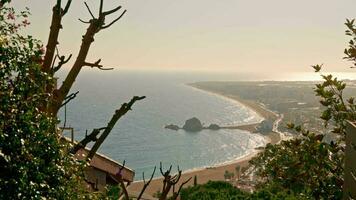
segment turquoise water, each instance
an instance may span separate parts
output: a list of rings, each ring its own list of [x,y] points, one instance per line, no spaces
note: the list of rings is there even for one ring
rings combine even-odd
[[[237,125],[256,122],[262,120],[257,114],[243,106],[231,100],[186,86],[185,83],[200,81],[223,79],[225,77],[209,73],[176,72],[118,71],[103,72],[95,70],[91,71],[87,70],[82,72],[76,82],[73,91],[80,91],[77,98],[70,103],[67,108],[67,125],[75,128],[77,141],[82,138],[86,129],[91,130],[98,127],[103,127],[111,117],[115,109],[120,107],[121,103],[129,101],[133,95],[146,95],[146,99],[135,104],[132,110],[119,121],[99,151],[120,162],[126,160],[127,166],[136,171],[136,181],[142,177],[142,172],[150,174],[154,166],[158,166],[160,161],[167,165],[179,165],[181,169],[186,170],[214,165],[233,160],[250,152],[256,147],[265,144],[265,139],[258,135],[239,130],[225,130],[213,131],[205,130],[198,133],[188,133],[184,131],[173,131],[162,128],[167,124],[172,123],[182,125],[187,118],[198,117],[204,124],[216,123],[222,125]],[[61,115],[63,120],[63,111]]]

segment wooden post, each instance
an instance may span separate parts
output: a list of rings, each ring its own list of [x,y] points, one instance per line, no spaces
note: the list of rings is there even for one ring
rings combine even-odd
[[[356,199],[356,124],[352,122],[348,122],[346,132],[346,148],[345,163],[344,184],[343,188],[344,192],[344,196],[343,199],[346,200],[352,199]]]
[[[62,131],[62,135],[63,137],[63,132],[67,130],[69,130],[71,134],[71,143],[74,144],[74,128],[70,127],[60,127],[61,133]]]
[[[74,143],[74,130],[75,129],[71,128],[71,141],[73,145]]]

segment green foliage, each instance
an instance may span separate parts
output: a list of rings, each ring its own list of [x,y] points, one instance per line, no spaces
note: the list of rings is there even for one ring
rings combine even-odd
[[[17,31],[28,25],[27,16],[30,14],[26,11],[16,14],[13,8],[5,7],[0,7],[0,128],[0,199],[80,199],[83,195],[80,169],[81,165],[71,155],[67,153],[65,144],[61,144],[55,126],[57,122],[57,118],[49,116],[42,110],[50,96],[46,91],[45,85],[53,84],[53,77],[41,71],[41,65],[43,53],[42,46],[39,41],[29,36],[23,36]]]
[[[262,178],[261,187],[265,188],[278,186],[299,195],[310,195],[316,199],[341,199],[343,193],[342,189],[344,169],[344,143],[347,120],[356,121],[356,107],[353,96],[345,101],[344,96],[344,92],[346,84],[331,75],[321,75],[324,81],[316,86],[315,90],[316,96],[320,97],[320,103],[324,109],[320,117],[324,122],[325,127],[331,128],[333,133],[337,134],[340,138],[330,143],[323,142],[324,135],[320,134],[315,134],[299,125],[289,124],[288,128],[292,129],[299,133],[299,137],[293,139],[288,141],[284,141],[277,145],[268,145],[263,152],[250,162],[256,170],[258,175]],[[353,62],[356,67],[356,50],[355,46],[356,32],[354,20],[347,20],[346,25],[348,29],[345,33],[353,38],[350,41],[347,49],[345,49],[346,59]],[[313,66],[315,72],[320,72],[322,68],[322,64]]]
[[[160,190],[157,191],[157,192],[153,194],[153,197],[160,198],[162,194]]]
[[[271,184],[272,185],[265,185],[250,195],[250,200],[281,200],[279,199],[288,200],[300,200],[313,199],[310,193],[310,191],[304,191],[300,193],[297,193],[297,194],[290,190],[280,186]]]
[[[181,200],[228,200],[226,199],[235,200],[277,200],[281,199],[290,200],[304,199],[308,199],[307,195],[301,196],[297,196],[292,193],[291,192],[280,187],[268,187],[262,188],[258,191],[251,194],[240,190],[234,187],[230,184],[225,182],[217,181],[211,181],[205,184],[186,188],[181,191]]]
[[[345,100],[343,93],[346,87],[346,84],[331,75],[321,75],[325,82],[316,85],[315,91],[317,96],[321,97],[320,104],[325,107],[325,109],[320,117],[325,121],[325,126],[331,123],[333,127],[333,132],[343,136],[345,135],[346,124],[347,120],[354,121],[356,120],[356,107],[354,97],[349,97],[351,98]],[[352,62],[354,67],[356,66],[356,27],[354,23],[356,19],[350,20],[347,19],[345,25],[347,26],[346,35],[351,37],[348,46],[344,51],[345,55],[344,59]],[[316,65],[312,67],[317,71],[321,71],[322,65]],[[342,140],[344,137],[341,137]]]
[[[350,36],[351,38],[350,42],[349,40],[349,44],[348,48],[345,49],[344,52],[346,56],[343,58],[345,59],[353,62],[353,67],[356,67],[356,31],[356,27],[354,23],[355,21],[355,19],[351,19],[353,20],[347,20],[345,24],[347,26],[348,30],[346,30],[346,35]]]
[[[115,186],[109,186],[107,187],[105,192],[100,193],[96,196],[92,196],[94,199],[94,197],[98,199],[112,200],[116,200],[119,199],[120,196],[119,195],[121,190],[119,186],[117,185]]]
[[[307,191],[311,191],[311,194],[317,199],[322,197],[326,199],[340,199],[342,196],[342,192],[341,187],[343,183],[343,170],[341,166],[343,165],[344,159],[343,153],[340,146],[333,143],[329,144],[322,142],[322,135],[315,135],[312,133],[308,133],[308,135],[298,138],[292,140],[284,141],[277,145],[267,145],[264,152],[261,153],[249,162],[256,168],[256,174],[261,177],[263,181],[262,185],[278,185],[300,195]]]
[[[353,96],[345,101],[344,98],[343,93],[347,85],[342,81],[339,80],[331,75],[322,75],[324,82],[320,84],[316,84],[315,92],[317,96],[321,97],[320,104],[326,108],[319,117],[325,121],[325,126],[329,125],[329,124],[333,126],[333,132],[340,135],[344,136],[346,127],[347,119],[352,121],[356,120],[356,107]],[[315,65],[314,68],[320,67],[320,65]]]
[[[234,173],[230,172],[226,170],[224,174],[224,178],[227,179],[232,179],[234,177]]]
[[[248,194],[235,188],[230,184],[225,182],[213,182],[211,181],[206,184],[202,185],[199,185],[182,189],[181,194],[181,200],[197,200],[201,199],[208,200],[216,200],[237,199],[245,199],[248,195]]]

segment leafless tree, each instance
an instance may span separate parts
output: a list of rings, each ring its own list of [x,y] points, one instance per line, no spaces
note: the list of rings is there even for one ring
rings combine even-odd
[[[178,191],[175,191],[175,187],[177,183],[178,183],[180,179],[182,174],[182,170],[179,169],[179,165],[178,168],[178,173],[174,175],[171,175],[172,165],[170,165],[169,169],[166,171],[164,171],[162,165],[162,161],[160,164],[160,170],[161,174],[163,177],[163,186],[162,190],[161,195],[159,198],[159,200],[166,200],[169,193],[172,188],[173,195],[172,198],[174,200],[178,197],[181,190],[184,185],[188,183],[191,179],[191,177],[182,183],[179,187]]]
[[[159,197],[159,200],[167,200],[170,191],[172,191],[172,195],[169,199],[175,200],[178,198],[181,191],[184,186],[185,185],[193,178],[191,177],[183,182],[179,185],[178,190],[176,190],[176,186],[180,180],[181,178],[182,172],[183,171],[178,168],[178,173],[174,175],[171,175],[172,165],[170,165],[169,169],[166,171],[163,170],[162,163],[160,163],[160,171],[163,177],[163,186],[162,191]],[[154,169],[149,180],[147,181],[145,180],[145,176],[143,172],[143,186],[139,194],[136,199],[139,200],[141,199],[145,191],[150,184],[154,176],[156,170],[155,166]],[[128,199],[129,197],[126,186],[122,178],[119,178],[120,186],[122,189],[122,194],[120,194],[120,199]],[[125,161],[124,160],[123,164],[118,173],[119,177],[121,177],[122,170],[123,170],[125,165]]]
[[[115,8],[107,11],[103,11],[103,0],[100,0],[98,15],[95,16],[86,2],[84,3],[91,17],[92,18],[86,21],[80,19],[80,21],[88,25],[86,32],[83,36],[79,52],[75,61],[63,83],[59,88],[48,88],[53,90],[53,96],[52,100],[48,106],[48,112],[55,116],[63,105],[63,103],[67,98],[67,96],[83,66],[95,67],[102,70],[109,70],[113,68],[105,68],[100,64],[101,58],[94,62],[90,62],[86,61],[87,56],[91,45],[94,41],[94,36],[102,30],[108,28],[123,17],[126,12],[126,9],[114,20],[107,24],[106,23],[106,17],[115,13],[121,9],[121,5]],[[63,9],[61,0],[57,0],[56,4],[53,8],[52,19],[48,41],[46,47],[46,51],[42,67],[43,72],[54,73],[59,70],[62,66],[68,62],[72,55],[67,58],[64,56],[60,56],[57,49],[59,33],[62,28],[62,18],[65,16],[69,9],[72,1],[68,0]],[[55,64],[57,58],[59,61],[55,67]]]
[[[74,83],[82,68],[86,66],[103,70],[110,70],[114,68],[106,68],[101,64],[101,58],[94,62],[87,61],[87,56],[92,43],[94,42],[94,38],[97,33],[104,29],[107,29],[122,18],[126,12],[126,9],[122,12],[112,21],[107,24],[106,19],[109,15],[119,12],[122,7],[118,6],[110,10],[106,11],[103,10],[103,0],[99,0],[99,8],[96,17],[86,1],[84,4],[91,17],[88,21],[78,19],[89,26],[82,38],[82,42],[76,59],[71,67],[69,72],[65,78],[63,83],[57,88],[52,84],[48,84],[46,87],[47,92],[52,94],[51,100],[44,108],[50,116],[56,116],[61,107],[64,106],[72,100],[78,95],[78,92],[70,94],[69,93]],[[72,57],[72,54],[65,56],[61,55],[58,49],[59,43],[58,39],[60,31],[63,27],[62,24],[62,20],[68,12],[71,6],[72,0],[67,0],[65,4],[62,5],[62,0],[57,0],[55,5],[52,10],[52,17],[49,35],[43,62],[42,67],[42,71],[54,75],[63,66],[67,64]],[[129,103],[124,103],[120,108],[116,110],[113,116],[109,122],[105,127],[95,129],[75,146],[71,150],[72,153],[76,153],[80,148],[84,148],[89,142],[95,142],[93,147],[88,155],[88,159],[92,158],[111,131],[119,119],[128,112],[136,101],[144,99],[144,96],[140,97],[134,96]]]
[[[105,68],[101,63],[101,58],[94,62],[87,61],[87,56],[92,43],[96,34],[101,31],[110,27],[125,15],[126,10],[122,11],[114,20],[108,23],[106,21],[106,17],[119,11],[123,7],[119,6],[107,11],[103,11],[103,0],[99,0],[98,16],[95,16],[87,2],[83,3],[91,17],[89,20],[78,19],[81,22],[89,26],[82,38],[82,42],[77,56],[62,84],[57,89],[52,83],[46,86],[47,93],[51,93],[51,100],[44,108],[47,113],[52,116],[57,116],[59,110],[77,96],[79,92],[69,93],[73,85],[81,70],[85,66],[102,70],[111,70],[114,68]],[[62,20],[68,12],[71,6],[72,0],[67,0],[62,8],[62,0],[57,0],[55,5],[52,10],[52,17],[49,35],[42,67],[42,71],[50,74],[54,76],[56,72],[69,62],[73,54],[67,56],[61,55],[58,49],[59,42],[58,41],[60,31],[63,27]],[[87,159],[92,159],[95,154],[107,137],[119,119],[127,113],[132,107],[134,103],[145,98],[145,96],[135,96],[127,103],[122,104],[120,108],[116,110],[113,116],[105,127],[93,129],[91,133],[87,135],[71,149],[71,153],[75,154],[79,150],[86,147],[91,142],[95,142],[87,156]],[[159,200],[166,200],[171,188],[173,193],[172,199],[177,199],[182,187],[189,182],[191,178],[183,182],[175,192],[175,187],[181,177],[182,171],[178,168],[178,175],[170,175],[172,166],[164,173],[160,162],[160,170],[163,177],[163,185],[162,194]],[[122,178],[122,171],[125,165],[125,160],[118,173],[120,186],[122,190],[121,198],[129,199],[129,195],[125,184]],[[151,182],[156,170],[156,166],[150,178],[146,183],[143,173],[143,178],[144,185],[137,199],[141,199],[145,191]]]
[[[156,166],[155,166],[152,174],[151,175],[150,179],[146,182],[144,172],[143,172],[142,176],[143,174],[143,183],[144,185],[138,197],[137,196],[137,200],[140,200],[146,189],[148,187],[152,180],[156,170]]]

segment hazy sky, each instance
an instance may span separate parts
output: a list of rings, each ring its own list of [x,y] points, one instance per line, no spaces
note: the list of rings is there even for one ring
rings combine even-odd
[[[344,23],[346,18],[355,18],[356,0],[350,0],[129,0],[121,1],[105,0],[104,8],[109,9],[121,4],[128,11],[124,18],[110,28],[98,33],[90,51],[89,61],[101,58],[104,65],[122,68],[162,68],[230,70],[245,72],[254,71],[269,72],[273,73],[281,70],[290,71],[311,71],[309,66],[313,64],[324,63],[328,71],[350,71],[348,62],[342,61],[343,51],[347,44],[348,39],[344,34],[345,28]],[[77,54],[86,26],[78,21],[78,17],[88,20],[89,16],[81,0],[73,0],[69,13],[64,19],[59,41],[61,52]],[[34,0],[15,0],[14,5],[19,8],[27,6],[32,10],[30,33],[46,43],[50,24],[51,9],[56,1]],[[96,14],[98,5],[98,0],[88,0],[88,3]]]

